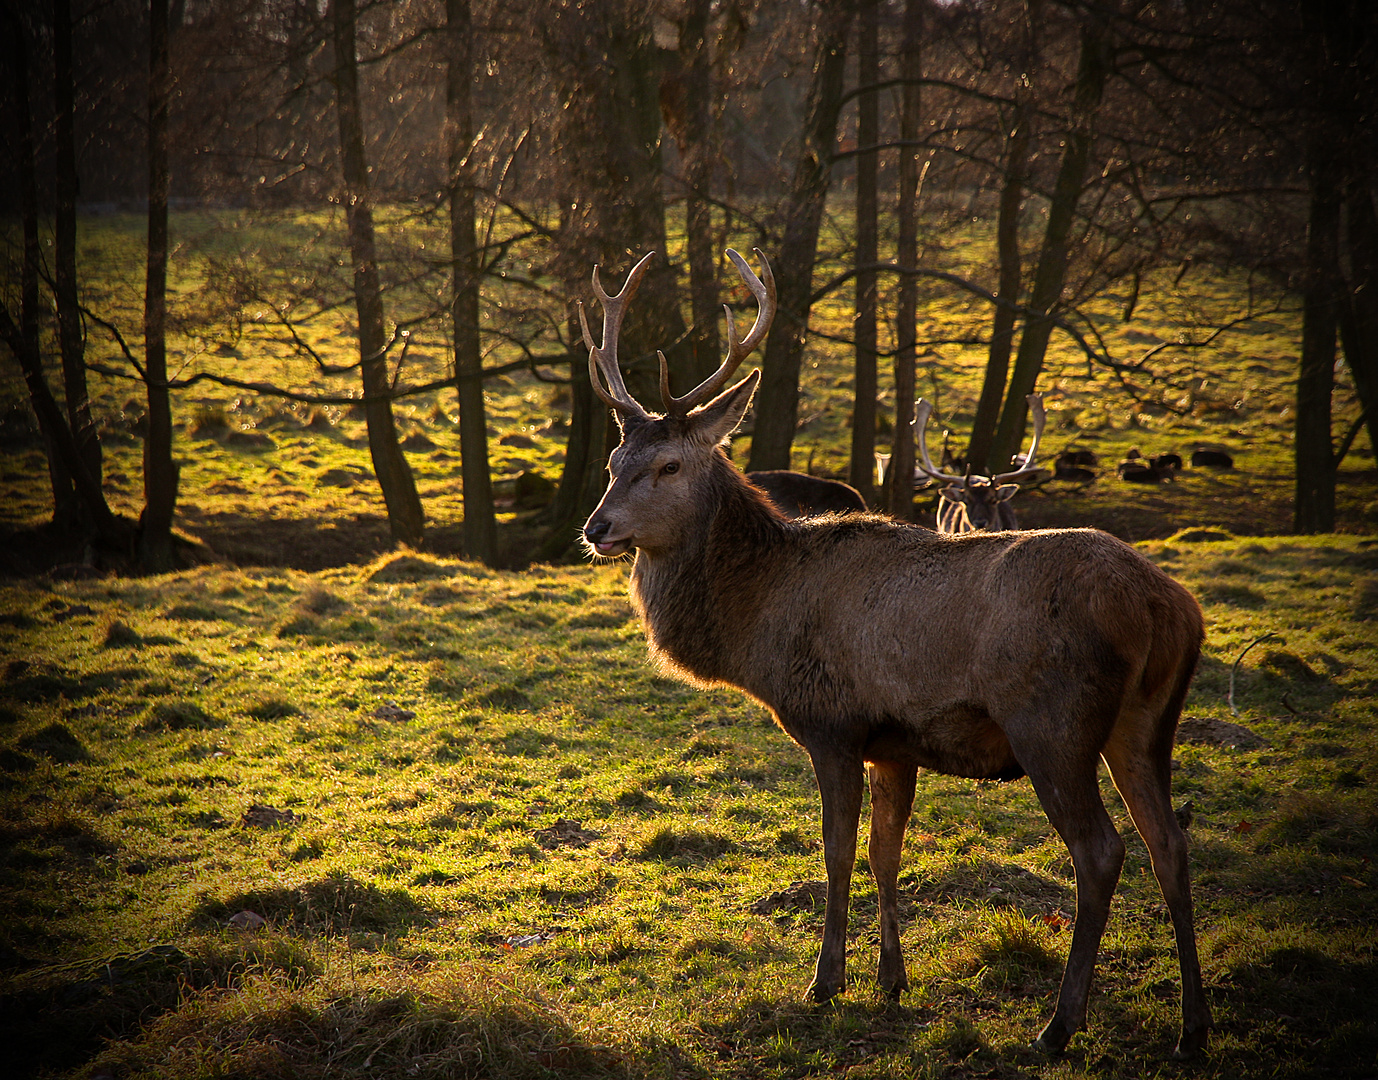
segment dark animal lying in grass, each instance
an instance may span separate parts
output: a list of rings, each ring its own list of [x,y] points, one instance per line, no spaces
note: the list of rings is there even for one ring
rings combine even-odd
[[[842,482],[785,470],[765,470],[746,473],[747,478],[764,492],[770,500],[786,517],[795,518],[834,512],[865,512],[867,508],[863,499],[856,489]]]
[[[1054,463],[1054,479],[1087,482],[1097,479],[1093,468],[1099,462],[1094,452],[1086,449],[1075,449],[1069,448],[1059,454]]]
[[[1182,458],[1175,453],[1163,453],[1146,458],[1135,448],[1131,448],[1126,457],[1116,468],[1121,478],[1125,482],[1155,484],[1175,476],[1182,468]]]
[[[1227,469],[1233,468],[1233,460],[1230,454],[1223,451],[1202,448],[1198,448],[1191,456],[1191,467],[1207,467]]]
[[[733,466],[721,448],[749,407],[759,371],[724,391],[731,374],[765,335],[775,308],[774,283],[763,257],[764,285],[735,252],[727,252],[762,308],[751,331],[739,340],[728,311],[728,356],[717,372],[680,399],[670,395],[662,356],[663,416],[650,413],[627,392],[616,358],[620,323],[650,256],[636,266],[616,298],[593,285],[605,309],[601,348],[583,324],[594,390],[619,418],[622,440],[609,459],[610,485],[583,530],[590,551],[611,558],[636,551],[629,586],[653,653],[664,668],[698,686],[736,686],[761,702],[811,758],[822,800],[827,903],[812,996],[825,1002],[844,990],[847,912],[865,775],[871,786],[870,864],[878,889],[881,987],[895,995],[909,986],[900,944],[897,872],[919,766],[959,776],[1010,780],[1027,773],[1050,820],[1069,848],[1077,877],[1076,921],[1055,1013],[1038,1038],[1041,1048],[1059,1051],[1083,1022],[1096,956],[1126,849],[1100,798],[1097,763],[1104,759],[1147,847],[1173,923],[1181,969],[1183,1027],[1176,1052],[1188,1055],[1205,1046],[1212,1018],[1203,991],[1193,925],[1186,842],[1170,802],[1172,739],[1204,635],[1201,611],[1187,591],[1133,549],[1095,529],[943,535],[873,515],[786,520]]]

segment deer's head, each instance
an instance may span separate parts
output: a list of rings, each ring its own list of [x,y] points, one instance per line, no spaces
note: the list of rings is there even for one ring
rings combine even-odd
[[[727,254],[760,305],[756,321],[744,338],[738,338],[730,308],[725,306],[729,347],[726,359],[714,373],[681,398],[670,393],[668,366],[663,352],[659,354],[663,414],[650,413],[627,392],[617,361],[617,342],[623,315],[653,254],[648,254],[632,270],[620,293],[611,297],[601,288],[597,267],[593,273],[593,288],[604,309],[603,345],[595,346],[582,308],[578,307],[585,342],[590,351],[589,372],[595,393],[615,411],[622,438],[609,460],[610,483],[601,502],[584,526],[584,540],[593,553],[612,558],[636,548],[652,551],[676,544],[701,504],[700,494],[721,451],[720,446],[743,419],[759,379],[759,370],[727,389],[723,388],[748,354],[765,338],[775,311],[775,285],[768,262],[758,249],[763,279],[757,277],[738,253],[728,248]]]
[[[982,530],[998,531],[1004,528],[1013,528],[1013,516],[1007,509],[1002,519],[1002,506],[1019,491],[1019,481],[1036,476],[1041,472],[1034,464],[1046,418],[1041,394],[1029,394],[1026,399],[1033,415],[1034,433],[1029,451],[1022,457],[1016,470],[991,476],[973,475],[969,465],[966,475],[943,473],[934,467],[928,453],[925,434],[931,406],[927,401],[920,400],[915,413],[916,437],[921,459],[917,471],[944,483],[940,494],[949,503],[960,508],[965,521],[954,521],[951,528],[944,528],[940,511],[940,530],[947,532]]]

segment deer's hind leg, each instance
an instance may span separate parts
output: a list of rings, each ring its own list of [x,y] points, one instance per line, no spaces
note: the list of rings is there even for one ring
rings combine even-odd
[[[1065,730],[1053,733],[1035,718],[1026,726],[1017,721],[1006,728],[1016,757],[1029,775],[1047,817],[1070,851],[1075,871],[1076,911],[1074,929],[1054,1015],[1034,1044],[1047,1052],[1061,1051],[1084,1021],[1099,944],[1107,922],[1111,900],[1120,875],[1125,848],[1104,807],[1097,784],[1098,749],[1085,740],[1068,739]]]
[[[1147,722],[1135,724],[1129,716],[1117,724],[1103,753],[1113,779],[1150,854],[1155,875],[1172,919],[1182,978],[1182,1030],[1174,1056],[1181,1058],[1190,1056],[1205,1048],[1212,1017],[1203,989],[1194,928],[1188,864],[1188,843],[1171,806],[1171,738],[1162,734],[1161,726],[1144,717]]]
[[[897,879],[905,830],[911,811],[915,793],[917,765],[878,761],[868,768],[871,793],[871,823],[868,857],[877,886],[880,930],[880,950],[877,977],[883,990],[896,997],[909,986],[902,953],[898,908]]]

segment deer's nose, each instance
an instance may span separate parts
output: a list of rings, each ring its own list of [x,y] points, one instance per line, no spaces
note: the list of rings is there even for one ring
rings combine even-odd
[[[584,538],[591,544],[602,542],[607,536],[611,527],[607,521],[591,521],[584,526]]]

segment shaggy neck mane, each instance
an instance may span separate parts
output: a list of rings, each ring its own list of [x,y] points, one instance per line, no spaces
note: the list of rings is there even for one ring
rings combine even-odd
[[[722,451],[718,450],[694,500],[700,511],[675,548],[653,553],[639,550],[631,579],[632,597],[642,617],[654,655],[664,666],[695,683],[707,685],[733,681],[742,651],[735,646],[756,621],[762,602],[761,576],[781,546],[788,544],[797,528],[739,474]]]

